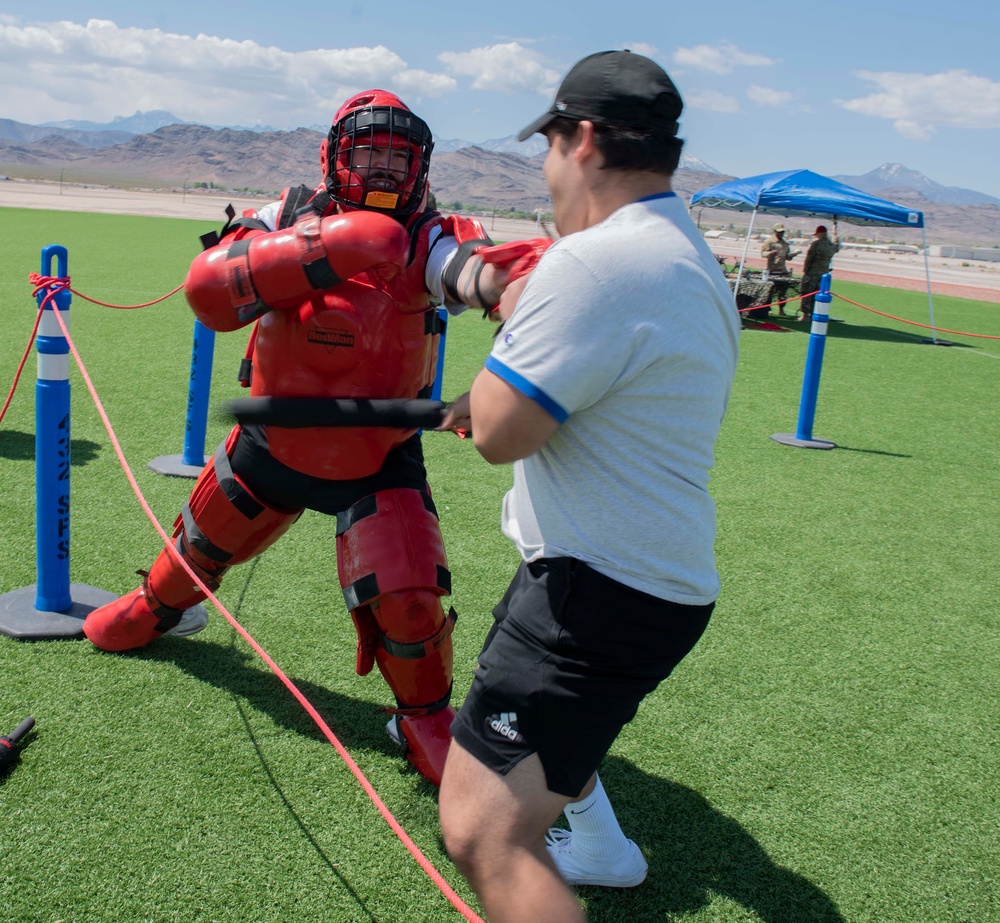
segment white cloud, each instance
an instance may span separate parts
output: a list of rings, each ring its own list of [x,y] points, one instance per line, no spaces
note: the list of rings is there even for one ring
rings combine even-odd
[[[752,67],[771,66],[777,61],[764,55],[744,52],[731,42],[724,41],[713,45],[703,44],[687,48],[677,48],[673,55],[673,62],[681,67],[707,71],[721,75],[729,74],[737,67]]]
[[[779,107],[786,105],[793,99],[794,95],[790,92],[779,90],[773,88],[756,85],[751,85],[746,91],[747,97],[762,106]]]
[[[723,113],[734,113],[739,111],[739,103],[736,98],[713,90],[698,90],[684,94],[685,105],[694,108]]]
[[[837,104],[853,112],[891,120],[896,131],[909,140],[924,141],[929,139],[939,127],[986,129],[1000,128],[1000,82],[973,75],[966,70],[954,70],[931,75],[861,71],[857,76],[876,85],[878,92],[851,100],[837,100]]]
[[[200,34],[196,36],[169,33],[156,29],[122,28],[110,21],[93,19],[84,24],[63,21],[23,27],[0,20],[0,93],[5,98],[4,116],[29,123],[80,117],[85,106],[85,117],[98,121],[142,109],[166,109],[183,119],[214,124],[268,124],[286,128],[325,122],[348,95],[375,86],[399,92],[408,101],[439,96],[457,89],[457,82],[447,74],[411,69],[401,56],[382,46],[288,52],[276,47]]]
[[[515,41],[479,48],[466,52],[445,52],[438,55],[438,59],[457,74],[473,78],[472,87],[479,90],[491,90],[509,93],[529,91],[548,96],[552,95],[561,77],[559,73],[543,65],[543,56]]]

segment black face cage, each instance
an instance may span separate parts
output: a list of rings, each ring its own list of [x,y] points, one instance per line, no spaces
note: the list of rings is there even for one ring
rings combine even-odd
[[[351,208],[387,212],[397,217],[408,217],[420,208],[427,184],[433,141],[430,129],[423,120],[407,110],[386,106],[361,109],[350,113],[331,128],[328,138],[326,177],[327,190],[334,201]],[[391,208],[367,202],[369,195],[367,170],[362,157],[351,172],[349,168],[356,148],[363,144],[369,148],[375,135],[378,145],[407,151],[406,178],[397,204]],[[419,164],[417,158],[414,147],[419,150]],[[400,144],[400,138],[405,139],[405,146]]]

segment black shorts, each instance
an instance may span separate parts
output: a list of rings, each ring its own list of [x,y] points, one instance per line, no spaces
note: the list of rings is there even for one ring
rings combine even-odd
[[[328,480],[311,476],[295,470],[276,460],[268,451],[265,431],[258,425],[244,425],[230,459],[233,471],[259,499],[276,507],[290,510],[309,509],[332,515],[346,510],[361,499],[382,490],[408,488],[427,493],[426,475],[420,435],[416,434],[389,452],[380,470],[373,475],[351,480]]]
[[[453,738],[483,764],[503,776],[529,754],[538,753],[550,791],[576,798],[624,726],[633,718],[642,699],[665,679],[702,636],[715,605],[690,606],[673,603],[627,587],[573,558],[550,558],[522,564],[494,613],[495,622],[487,637],[469,694],[452,725]]]

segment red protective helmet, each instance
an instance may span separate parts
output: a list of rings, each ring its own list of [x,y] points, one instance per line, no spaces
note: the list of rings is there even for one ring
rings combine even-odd
[[[328,137],[321,147],[320,157],[325,183],[331,198],[343,207],[379,211],[404,220],[421,209],[426,190],[433,140],[428,126],[395,95],[383,90],[373,89],[355,95],[342,105],[336,114]],[[405,160],[397,158],[391,168],[372,149],[405,152]]]

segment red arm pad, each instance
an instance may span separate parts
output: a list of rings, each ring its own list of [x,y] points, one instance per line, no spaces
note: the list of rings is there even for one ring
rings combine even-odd
[[[478,247],[472,253],[480,256],[485,263],[492,264],[507,272],[507,284],[533,271],[543,254],[554,242],[552,238],[538,238],[526,240],[514,241],[499,245]],[[492,314],[496,309],[494,305],[488,313]]]
[[[503,244],[475,248],[474,253],[482,257],[484,262],[495,265],[508,271],[510,283],[532,271],[544,253],[554,242],[552,238],[538,238],[534,239],[514,241]]]
[[[210,329],[223,331],[241,328],[272,308],[297,307],[307,293],[328,288],[374,267],[385,266],[395,275],[407,262],[409,243],[407,231],[392,218],[373,212],[358,211],[343,215],[304,218],[291,227],[271,232],[251,232],[235,240],[231,238],[197,256],[185,280],[185,295],[196,316]]]
[[[482,223],[478,219],[452,215],[441,218],[440,226],[444,233],[454,236],[457,242],[461,244],[471,240],[491,240]]]

